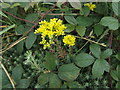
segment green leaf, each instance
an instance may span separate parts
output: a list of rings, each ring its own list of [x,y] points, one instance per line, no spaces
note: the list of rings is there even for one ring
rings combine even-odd
[[[21,79],[19,82],[18,86],[16,87],[19,88],[28,88],[30,84],[30,80],[28,79]]]
[[[57,1],[57,5],[60,9],[62,7],[60,6],[66,2],[66,0],[65,0],[59,0]]]
[[[23,25],[19,25],[16,29],[16,34],[20,34],[20,35],[24,34],[24,31],[25,29]]]
[[[86,27],[84,26],[76,26],[76,30],[77,32],[81,37],[85,35]]]
[[[79,66],[80,67],[86,67],[90,65],[94,62],[94,58],[90,55],[86,53],[82,53],[78,54],[75,58],[75,64]]]
[[[21,5],[19,4],[21,3],[15,3],[9,8],[14,8]]]
[[[11,29],[15,27],[15,24],[14,24],[10,26],[9,27],[4,29],[5,30],[0,31],[0,35],[1,35]]]
[[[45,58],[46,62],[44,64],[46,69],[53,70],[56,68],[57,62],[57,57],[53,56],[55,55],[49,52],[46,52]]]
[[[87,7],[83,7],[80,13],[84,15],[84,16],[88,16],[90,12],[90,9]]]
[[[120,52],[118,52],[115,56],[120,62]]]
[[[0,82],[1,84],[0,89],[2,89],[2,67],[0,65],[0,74],[1,78],[0,76]]]
[[[102,76],[104,72],[105,71],[109,72],[110,67],[107,61],[103,59],[97,59],[94,64],[92,68],[92,73],[95,78],[98,78]]]
[[[120,81],[120,65],[118,65],[116,69],[117,69],[117,75]]]
[[[4,70],[2,68],[2,86],[9,84],[11,84]],[[5,88],[6,88],[6,87],[5,86]]]
[[[27,20],[33,22],[34,20],[34,22],[38,20],[38,13],[30,13],[32,14],[28,14],[25,18]],[[32,26],[34,24],[27,22],[25,23],[29,26]]]
[[[81,4],[79,0],[76,0],[76,2],[71,1],[73,0],[68,0],[71,6],[76,9],[81,9]]]
[[[92,53],[96,58],[100,58],[101,52],[100,46],[96,44],[91,44],[90,46],[90,50]]]
[[[56,74],[52,73],[50,75],[49,84],[49,88],[60,88],[61,86],[61,81]]]
[[[12,76],[13,80],[17,83],[19,82],[22,76],[23,70],[22,66],[21,65],[17,65],[12,71]]]
[[[10,4],[6,3],[2,3],[4,2],[0,3],[0,7],[3,8],[9,8],[10,6]]]
[[[120,80],[118,83],[117,81],[116,88],[119,90],[120,88]]]
[[[119,8],[120,2],[112,2],[112,8],[114,12],[117,16],[120,16]]]
[[[76,20],[78,24],[78,25],[83,26],[89,26],[93,24],[93,19],[89,17],[79,16],[76,18]]]
[[[80,82],[75,81],[73,82],[67,82],[67,86],[70,88],[82,88],[84,87],[80,84],[78,83]]]
[[[98,24],[94,26],[94,33],[98,36],[102,34],[104,29],[104,27],[102,25]]]
[[[38,77],[38,84],[42,85],[41,86],[46,84],[47,82],[48,84],[49,78],[50,75],[47,73],[43,73],[39,75],[41,76]]]
[[[119,28],[119,24],[118,19],[117,19],[113,17],[107,16],[108,17],[103,17],[100,22],[100,24],[104,26],[108,26],[110,30],[117,30]]]
[[[109,49],[105,50],[105,51],[101,53],[101,58],[104,59],[105,59],[112,55],[112,49]]]
[[[65,64],[61,66],[60,66],[58,70],[58,75],[60,78],[61,79],[67,81],[71,81],[75,80],[78,76],[80,71],[80,69],[73,64]]]
[[[35,32],[30,32],[27,39],[26,38],[25,44],[27,49],[30,49],[33,45],[36,40],[37,37],[38,36],[33,33]]]
[[[24,47],[23,48],[24,44],[24,40],[20,42],[19,42],[16,47],[17,47],[17,51],[20,55],[23,51]]]
[[[3,85],[1,90],[5,88],[12,88],[11,82],[10,84],[7,84]]]
[[[77,23],[75,18],[73,17],[75,16],[64,16],[65,20],[69,23],[73,25],[76,25]]]
[[[100,4],[96,4],[95,12],[103,15],[108,15],[108,11],[109,7],[107,3],[98,3]]]
[[[66,24],[64,25],[68,28],[64,30],[64,31],[69,33],[73,31],[75,29],[75,25],[70,24]]]
[[[113,70],[110,72],[110,74],[114,80],[118,81],[118,78],[117,71]]]
[[[8,18],[7,15],[6,15],[1,11],[0,10],[0,15],[5,17]]]

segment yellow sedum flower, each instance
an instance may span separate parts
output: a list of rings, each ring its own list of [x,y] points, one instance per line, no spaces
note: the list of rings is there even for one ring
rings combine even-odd
[[[96,9],[96,5],[91,3],[87,3],[85,4],[84,5],[84,6],[88,6],[90,10],[92,10],[93,11],[95,7]]]
[[[64,35],[64,30],[66,29],[65,25],[62,24],[62,20],[55,18],[52,19],[51,18],[49,22],[44,20],[44,21],[39,22],[39,24],[40,24],[38,29],[34,31],[36,32],[33,33],[37,34],[40,33],[41,35],[42,41],[39,43],[42,44],[45,46],[42,48],[47,49],[45,48],[50,47],[50,45],[54,43],[53,40],[54,37],[57,36]],[[45,39],[47,36],[48,40]]]
[[[64,37],[63,41],[65,45],[68,44],[70,46],[74,46],[75,44],[75,40],[76,38],[72,35],[68,35],[64,36]]]

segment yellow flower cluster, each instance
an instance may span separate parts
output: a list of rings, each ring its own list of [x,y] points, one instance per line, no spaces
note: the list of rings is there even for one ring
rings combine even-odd
[[[39,22],[39,24],[40,24],[38,29],[34,31],[36,32],[33,33],[38,34],[36,33],[41,33],[42,42],[41,40],[40,44],[43,44],[45,46],[42,48],[47,49],[45,48],[50,47],[50,45],[54,43],[53,38],[56,36],[64,35],[64,30],[66,29],[65,25],[62,24],[62,20],[55,18],[52,19],[51,18],[49,22],[48,22],[44,20],[44,21]],[[48,40],[45,39],[48,38]]]
[[[64,37],[63,41],[65,45],[68,44],[70,46],[74,46],[75,44],[75,40],[76,38],[72,35],[68,35],[64,36]]]
[[[96,5],[91,3],[87,3],[85,4],[84,5],[84,6],[88,6],[90,10],[92,10],[93,11],[95,7],[96,9]]]

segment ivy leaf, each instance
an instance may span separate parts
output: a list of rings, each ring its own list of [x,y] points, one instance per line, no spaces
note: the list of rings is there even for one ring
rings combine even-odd
[[[33,45],[36,40],[37,36],[38,35],[36,35],[32,32],[30,32],[27,39],[26,38],[25,44],[27,49],[30,49]]]
[[[76,30],[77,32],[81,37],[85,35],[86,27],[84,26],[76,26]]]
[[[75,80],[78,76],[80,71],[80,69],[73,64],[65,64],[61,66],[60,66],[58,70],[58,75],[60,78],[61,79],[67,81],[71,81]]]
[[[69,23],[73,25],[76,25],[77,23],[75,18],[73,17],[75,16],[64,16],[65,20]]]
[[[56,74],[52,73],[50,75],[49,84],[49,88],[60,88],[61,86],[61,81]]]
[[[100,24],[104,26],[108,26],[110,30],[117,30],[119,28],[119,24],[118,19],[117,19],[113,17],[107,16],[108,17],[103,17],[100,22]]]
[[[86,67],[90,65],[94,62],[94,58],[90,55],[86,53],[82,53],[78,54],[75,58],[75,64],[79,66],[80,67]]]
[[[104,72],[105,71],[109,72],[110,67],[107,61],[103,59],[97,59],[94,64],[92,68],[92,73],[95,78],[98,78],[102,76]]]
[[[101,53],[101,58],[104,59],[108,58],[111,54],[112,56],[112,49],[109,49],[105,50],[105,51]]]
[[[101,52],[100,46],[96,44],[91,44],[90,46],[90,50],[92,53],[96,58],[100,58]]]

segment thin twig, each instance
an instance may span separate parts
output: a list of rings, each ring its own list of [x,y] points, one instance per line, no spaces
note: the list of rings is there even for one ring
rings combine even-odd
[[[6,49],[3,51],[3,49],[0,53],[3,53],[8,50],[15,45],[26,38],[25,36],[30,32],[34,29],[32,28],[35,28],[42,19],[50,12],[51,12],[56,5],[56,3],[52,8],[45,13],[38,21],[38,22],[33,25],[28,31],[23,34],[23,36],[22,36],[16,41],[12,44]]]
[[[88,40],[80,49],[76,52],[73,56],[75,55],[83,49],[89,42]]]
[[[12,16],[13,17],[22,21],[28,22],[33,24],[37,24],[36,23],[29,21],[25,19],[20,18],[6,11],[0,10],[7,14]]]
[[[46,15],[56,15],[61,16],[65,15],[63,16],[68,15],[73,15],[71,16],[75,15],[73,16],[80,15],[79,13],[72,13],[68,14],[60,13],[50,13]],[[44,13],[40,13],[40,15],[44,15]]]
[[[113,38],[113,32],[112,30],[109,38],[110,42],[110,44],[109,48],[113,49],[112,48],[112,44]],[[110,73],[109,74],[109,80],[110,88],[112,88],[112,79]],[[109,55],[108,60],[109,66],[111,62],[111,59]]]
[[[19,39],[11,44],[11,45],[8,46],[8,48],[0,50],[0,54],[3,53],[11,48],[17,44],[21,41],[27,38],[28,37],[23,37],[25,38]]]
[[[88,39],[88,38],[76,36],[78,38],[80,38],[88,41],[102,46],[105,47],[107,46],[103,43],[101,43]]]
[[[97,42],[98,42],[108,33],[109,29],[107,29],[100,37]]]
[[[5,72],[11,83],[13,88],[15,89],[13,90],[16,90],[15,85],[13,81],[8,72],[0,60],[0,64],[3,69]]]
[[[30,29],[31,30],[29,30],[26,32],[24,34],[21,38],[22,38],[27,35],[27,34],[33,30],[33,28],[35,28],[42,19],[50,12],[51,12],[56,5],[56,3],[52,8],[45,13],[38,21],[38,22],[33,25]]]
[[[107,46],[103,43],[99,43],[92,40],[88,39],[84,37],[80,38],[83,39],[96,44],[106,47]]]

